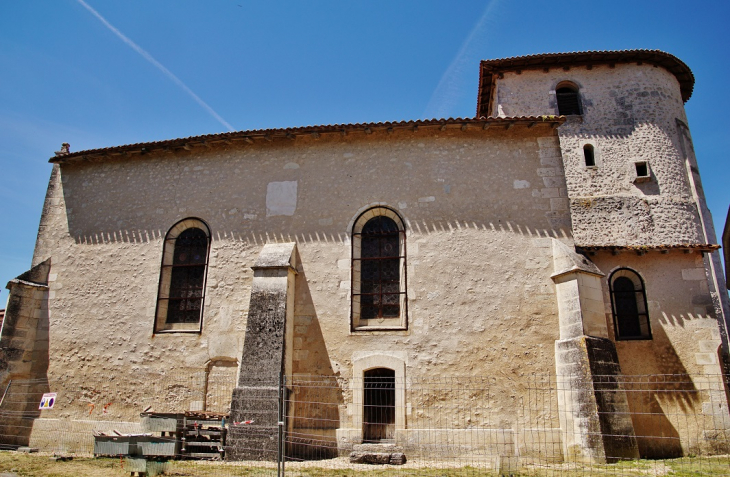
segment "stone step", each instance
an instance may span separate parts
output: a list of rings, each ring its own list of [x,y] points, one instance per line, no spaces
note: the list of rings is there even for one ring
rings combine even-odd
[[[398,446],[393,443],[368,443],[364,444],[355,444],[352,449],[354,452],[377,453],[403,453],[404,451],[403,446]]]

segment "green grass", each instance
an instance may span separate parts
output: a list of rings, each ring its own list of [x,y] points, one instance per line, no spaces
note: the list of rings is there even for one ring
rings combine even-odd
[[[730,456],[716,457],[698,457],[662,460],[647,460],[625,461],[614,464],[579,464],[567,463],[559,464],[527,465],[511,475],[517,476],[542,477],[564,476],[571,477],[590,475],[610,476],[666,476],[689,477],[711,475],[730,475]],[[129,467],[123,465],[123,460],[112,458],[99,458],[77,457],[69,461],[54,461],[49,454],[26,454],[0,450],[0,472],[12,472],[22,477],[78,477],[103,477],[130,476]],[[331,461],[322,461],[303,463],[287,463],[286,475],[292,477],[348,477],[371,476],[415,476],[438,477],[477,476],[497,476],[493,470],[468,466],[453,468],[435,466],[428,468],[421,468],[413,462],[404,467],[390,466],[350,466],[344,458]],[[211,477],[266,476],[276,475],[276,465],[271,463],[246,465],[238,463],[187,461],[172,461],[169,470],[165,475],[181,477]]]

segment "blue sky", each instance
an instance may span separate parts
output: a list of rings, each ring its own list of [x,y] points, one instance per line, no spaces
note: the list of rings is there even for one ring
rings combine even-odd
[[[696,77],[695,91],[686,108],[707,196],[718,233],[722,230],[730,201],[727,155],[730,63],[730,1],[574,1],[482,0],[478,1],[382,0],[359,1],[135,0],[30,0],[3,2],[0,12],[0,219],[0,279],[1,285],[29,268],[51,165],[46,162],[63,141],[71,143],[71,151],[225,131],[261,128],[474,115],[479,60],[548,52],[629,49],[660,49],[676,55],[690,66]],[[2,289],[0,308],[8,297]]]

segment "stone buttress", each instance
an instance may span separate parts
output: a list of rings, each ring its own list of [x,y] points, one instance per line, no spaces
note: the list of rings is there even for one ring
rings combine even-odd
[[[609,462],[621,459],[639,459],[639,452],[629,411],[627,397],[620,381],[621,371],[615,346],[609,338],[605,317],[601,278],[603,274],[593,263],[558,240],[553,239],[554,273],[551,277],[555,283],[559,313],[560,339],[555,342],[556,368],[560,421],[564,456],[566,460],[593,462]]]
[[[28,446],[34,419],[40,415],[38,408],[42,394],[48,391],[47,373],[49,360],[49,326],[48,303],[49,298],[48,281],[51,264],[50,258],[7,283],[9,298],[0,338],[0,444],[15,446]]]
[[[233,390],[229,430],[226,449],[226,458],[232,460],[276,460],[278,447],[279,399],[280,388],[279,384],[282,373],[291,375],[291,356],[287,355],[293,347],[291,342],[293,338],[291,327],[294,310],[294,287],[296,271],[296,245],[291,243],[265,245],[253,267],[254,273],[240,372],[237,387]]]

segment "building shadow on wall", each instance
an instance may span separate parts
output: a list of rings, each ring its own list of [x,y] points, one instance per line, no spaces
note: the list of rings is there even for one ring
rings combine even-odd
[[[516,235],[526,238],[547,238],[570,239],[572,235],[569,227],[548,227],[510,220],[496,218],[492,220],[482,220],[456,219],[439,221],[407,220],[407,227],[416,235],[424,236],[437,234],[479,231]],[[300,244],[333,244],[348,245],[350,239],[348,234],[343,232],[336,225],[329,228],[319,228],[308,232],[270,229],[255,231],[248,230],[242,231],[230,229],[213,231],[212,237],[214,241],[242,242],[255,247],[260,247],[268,243],[283,243],[296,242]],[[113,244],[143,244],[162,241],[168,231],[157,228],[135,228],[115,229],[107,227],[87,227],[83,230],[70,224],[73,220],[69,219],[69,232],[77,245],[90,246]],[[171,221],[168,225],[173,226],[175,222]]]
[[[708,376],[692,376],[682,362],[663,326],[657,326],[652,329],[652,340],[644,342],[628,342],[622,346],[623,350],[622,368],[626,367],[623,378],[640,453],[643,458],[673,458],[697,452],[695,436],[700,436],[707,430],[703,412],[703,402],[706,397],[701,389],[706,387],[704,382]],[[682,315],[679,320],[665,316],[659,321],[663,325],[685,327],[687,319]],[[697,380],[703,381],[699,389]]]
[[[339,411],[344,402],[343,393],[339,377],[332,367],[314,304],[310,292],[306,275],[297,252],[298,272],[295,285],[295,304],[292,376],[287,376],[287,387],[289,391],[287,402],[287,413],[289,429],[287,436],[288,455],[298,459],[325,459],[337,457],[337,442],[336,431],[340,426]]]

